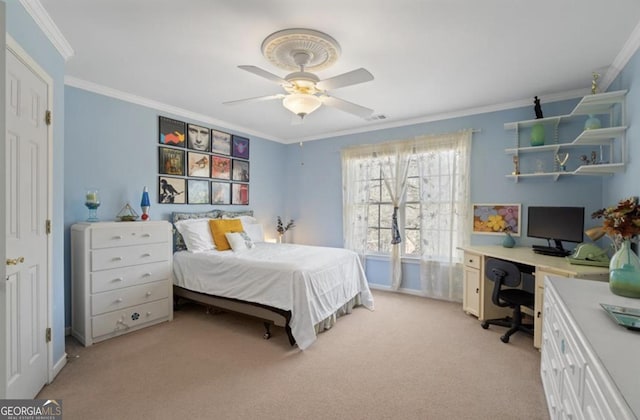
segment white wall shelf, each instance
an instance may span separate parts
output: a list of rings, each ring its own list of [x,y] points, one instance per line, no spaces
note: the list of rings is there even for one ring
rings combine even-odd
[[[545,118],[514,122],[504,124],[505,130],[513,130],[515,135],[514,147],[505,149],[506,154],[514,156],[514,160],[521,164],[520,155],[534,156],[538,154],[546,155],[550,159],[554,159],[555,155],[561,151],[596,146],[600,147],[600,159],[602,159],[605,147],[608,155],[607,163],[595,163],[581,165],[574,170],[562,171],[558,162],[554,163],[554,168],[550,171],[510,174],[505,176],[517,182],[520,178],[533,178],[546,177],[556,180],[564,176],[589,175],[606,175],[624,171],[626,160],[626,141],[625,136],[627,129],[625,121],[625,104],[626,90],[596,94],[583,97],[570,114]],[[607,116],[608,127],[584,130],[571,141],[560,141],[558,134],[558,128],[561,124],[575,121],[575,117],[584,115]],[[545,131],[553,132],[553,138],[551,142],[540,146],[523,145],[522,132],[540,124],[546,127]]]

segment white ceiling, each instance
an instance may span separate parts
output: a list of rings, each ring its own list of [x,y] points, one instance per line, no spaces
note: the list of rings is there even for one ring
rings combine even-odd
[[[342,133],[359,132],[439,118],[473,109],[491,109],[504,104],[531,103],[534,94],[548,99],[561,92],[590,91],[592,71],[602,72],[605,84],[616,73],[609,68],[639,32],[640,1],[636,0],[367,0],[179,0],[39,0],[75,52],[67,62],[68,84],[108,88],[184,110],[183,116],[198,115],[211,124],[286,143],[322,138]],[[278,100],[232,106],[221,104],[226,101],[283,92],[278,85],[236,67],[240,65],[254,65],[283,77],[288,73],[270,64],[259,49],[264,38],[275,31],[295,27],[321,30],[339,41],[343,54],[333,66],[317,73],[322,80],[363,66],[375,76],[373,81],[332,91],[333,96],[374,109],[374,115],[385,114],[386,120],[367,121],[333,108],[322,107],[307,117],[303,124],[291,125],[291,115]]]

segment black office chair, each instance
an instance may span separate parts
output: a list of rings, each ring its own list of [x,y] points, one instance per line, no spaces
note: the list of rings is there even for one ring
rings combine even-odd
[[[517,331],[523,331],[533,336],[533,325],[522,324],[522,317],[521,306],[525,306],[534,310],[534,294],[516,287],[520,285],[522,273],[518,266],[510,262],[497,259],[490,258],[485,260],[485,273],[488,278],[494,282],[492,297],[492,302],[496,305],[502,307],[509,307],[513,308],[513,316],[499,319],[484,320],[481,325],[486,330],[490,324],[511,327],[504,335],[500,337],[501,341],[505,343],[509,343],[509,337]]]

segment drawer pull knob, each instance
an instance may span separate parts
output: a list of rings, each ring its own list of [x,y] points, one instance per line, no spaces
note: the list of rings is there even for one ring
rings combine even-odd
[[[145,274],[144,272],[143,277],[151,277],[152,275],[152,273],[148,272],[146,273]]]
[[[117,256],[119,257],[115,257],[114,256],[113,261],[122,261],[123,259],[124,258]]]
[[[146,291],[146,296],[148,297],[152,295],[152,292],[148,291],[147,293]]]
[[[119,277],[112,280],[115,282],[119,282],[123,281],[123,278],[121,277]]]
[[[141,256],[143,257],[149,257],[152,255],[148,253],[146,253]]]
[[[113,239],[117,240],[121,240],[124,238],[120,235],[116,235],[118,236],[114,236]]]
[[[115,302],[118,303],[122,303],[123,299],[121,298],[117,298]]]
[[[146,233],[142,235],[142,237],[147,238],[149,238],[151,235],[147,233]]]
[[[152,313],[150,312],[146,312],[146,315],[147,317],[152,315]]]

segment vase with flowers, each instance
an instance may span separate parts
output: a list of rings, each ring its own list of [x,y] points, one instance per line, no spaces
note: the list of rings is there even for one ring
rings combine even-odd
[[[277,220],[276,230],[278,234],[278,243],[282,243],[284,234],[289,230],[294,228],[295,226],[294,221],[292,218],[285,226],[283,223],[280,216],[279,217],[278,215]]]
[[[612,240],[617,251],[611,259],[609,269],[610,269],[609,282],[610,290],[615,294],[635,298],[640,298],[640,259],[631,248],[631,243],[637,240],[640,230],[640,207],[637,196],[620,201],[616,206],[598,210],[592,214],[592,218],[603,218],[602,228]]]

